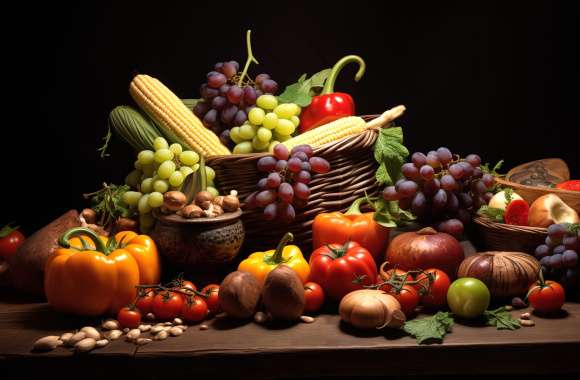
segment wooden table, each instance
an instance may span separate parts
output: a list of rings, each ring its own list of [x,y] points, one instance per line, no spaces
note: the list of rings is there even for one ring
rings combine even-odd
[[[208,379],[216,379],[225,376],[239,377],[348,376],[474,374],[513,374],[580,373],[580,303],[566,303],[565,312],[558,318],[547,319],[533,316],[536,326],[522,328],[516,331],[499,331],[492,327],[462,325],[457,323],[443,344],[417,345],[414,339],[399,331],[376,331],[361,333],[340,322],[336,314],[321,314],[313,324],[300,323],[292,325],[263,326],[253,323],[233,323],[225,318],[208,321],[209,329],[204,331],[197,326],[190,327],[183,336],[138,347],[122,340],[114,341],[106,347],[84,355],[77,355],[62,347],[48,353],[31,353],[31,346],[36,339],[48,335],[58,335],[88,325],[99,325],[99,320],[84,320],[56,313],[46,303],[34,303],[1,290],[0,295],[0,368],[17,369],[22,375],[34,372],[69,374],[83,374],[83,378],[108,376],[112,373],[123,374],[140,379],[172,374],[204,376]],[[514,311],[516,319],[522,311]],[[466,251],[473,252],[473,248],[466,246]]]

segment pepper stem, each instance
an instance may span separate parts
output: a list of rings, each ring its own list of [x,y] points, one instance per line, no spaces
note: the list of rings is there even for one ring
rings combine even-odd
[[[350,244],[350,239],[347,239],[343,245],[339,248],[334,248],[327,244],[327,248],[330,250],[333,255],[333,259],[339,258],[345,255],[346,251],[347,251]]]
[[[364,204],[369,204],[372,208],[376,210],[376,208],[373,202],[379,199],[375,197],[369,197],[365,195],[365,196],[357,199],[353,202],[349,208],[344,214],[347,215],[361,215],[362,213],[360,210],[360,206]]]
[[[280,241],[274,253],[271,257],[272,262],[277,263],[279,263],[283,261],[283,257],[282,256],[284,247],[290,242],[293,240],[293,234],[289,232],[287,232]]]
[[[333,67],[326,81],[321,94],[328,94],[334,92],[334,86],[338,75],[343,68],[348,64],[352,62],[355,62],[359,64],[359,68],[354,78],[357,83],[365,73],[366,65],[363,59],[356,55],[348,55],[339,60]]]
[[[237,84],[240,88],[246,75],[250,65],[253,61],[255,64],[259,64],[258,60],[253,56],[251,44],[251,30],[248,30],[246,35],[247,51],[248,58],[247,59],[243,70]]]
[[[85,227],[75,227],[77,228],[72,228],[67,231],[59,238],[58,242],[61,247],[66,248],[70,248],[70,239],[79,236],[84,235],[92,241],[95,246],[95,250],[104,254],[107,255],[111,252],[108,247],[107,247],[96,233],[90,229]]]

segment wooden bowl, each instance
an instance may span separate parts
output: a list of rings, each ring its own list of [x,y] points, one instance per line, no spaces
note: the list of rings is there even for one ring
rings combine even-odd
[[[544,243],[547,233],[547,228],[511,225],[496,222],[484,217],[478,217],[473,219],[476,226],[482,239],[483,244],[486,250],[493,251],[515,251],[524,252],[533,255],[537,246]]]
[[[242,212],[239,208],[236,212],[226,213],[214,218],[206,218],[186,219],[174,214],[164,215],[155,210],[153,215],[157,220],[155,227],[151,234],[156,243],[161,254],[173,265],[181,270],[191,273],[195,272],[214,271],[232,261],[237,255],[243,243],[245,234],[244,227],[241,220]]]
[[[562,160],[558,158],[550,158],[529,162],[518,166],[512,169],[506,174],[505,178],[496,178],[496,182],[503,186],[510,187],[530,204],[539,197],[549,193],[552,193],[558,196],[568,205],[580,213],[580,192],[576,191],[551,188],[549,184],[555,184],[566,181],[570,179],[570,173],[567,164]]]

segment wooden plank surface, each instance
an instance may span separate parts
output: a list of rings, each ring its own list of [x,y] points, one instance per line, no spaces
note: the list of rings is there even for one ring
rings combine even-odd
[[[252,322],[241,323],[219,318],[207,322],[209,330],[200,330],[198,326],[191,326],[182,336],[138,347],[123,340],[111,342],[108,346],[85,355],[74,354],[70,349],[60,348],[48,353],[34,353],[30,351],[33,342],[41,336],[57,335],[89,325],[97,326],[100,320],[84,320],[54,312],[46,303],[1,292],[0,297],[0,367],[15,368],[24,373],[36,373],[40,371],[80,371],[93,377],[102,377],[112,372],[148,378],[159,376],[180,375],[208,376],[220,378],[224,376],[261,378],[269,377],[316,376],[332,376],[472,374],[513,374],[580,373],[580,363],[577,359],[580,348],[580,303],[566,303],[565,312],[556,318],[547,319],[533,316],[536,326],[512,331],[499,331],[492,327],[457,323],[443,344],[417,345],[414,339],[399,331],[388,330],[382,331],[360,332],[340,322],[339,317],[331,311],[318,316],[313,324],[300,323],[288,325],[259,325]],[[476,251],[469,242],[463,242],[467,256]],[[522,311],[512,311],[513,316],[517,318]]]

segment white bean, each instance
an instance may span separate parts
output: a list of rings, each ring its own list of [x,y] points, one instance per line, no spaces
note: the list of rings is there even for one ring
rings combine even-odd
[[[101,335],[99,331],[93,327],[89,326],[85,326],[87,327],[83,327],[80,331],[85,333],[86,335],[86,337],[91,338],[96,340],[94,341],[101,339]]]
[[[45,337],[38,339],[33,345],[33,350],[36,351],[50,351],[54,349],[59,346],[59,342],[63,342],[59,339],[61,337],[57,336],[45,336]]]
[[[75,344],[75,348],[77,352],[86,352],[90,351],[95,348],[96,344],[96,340],[92,338],[85,338]]]

